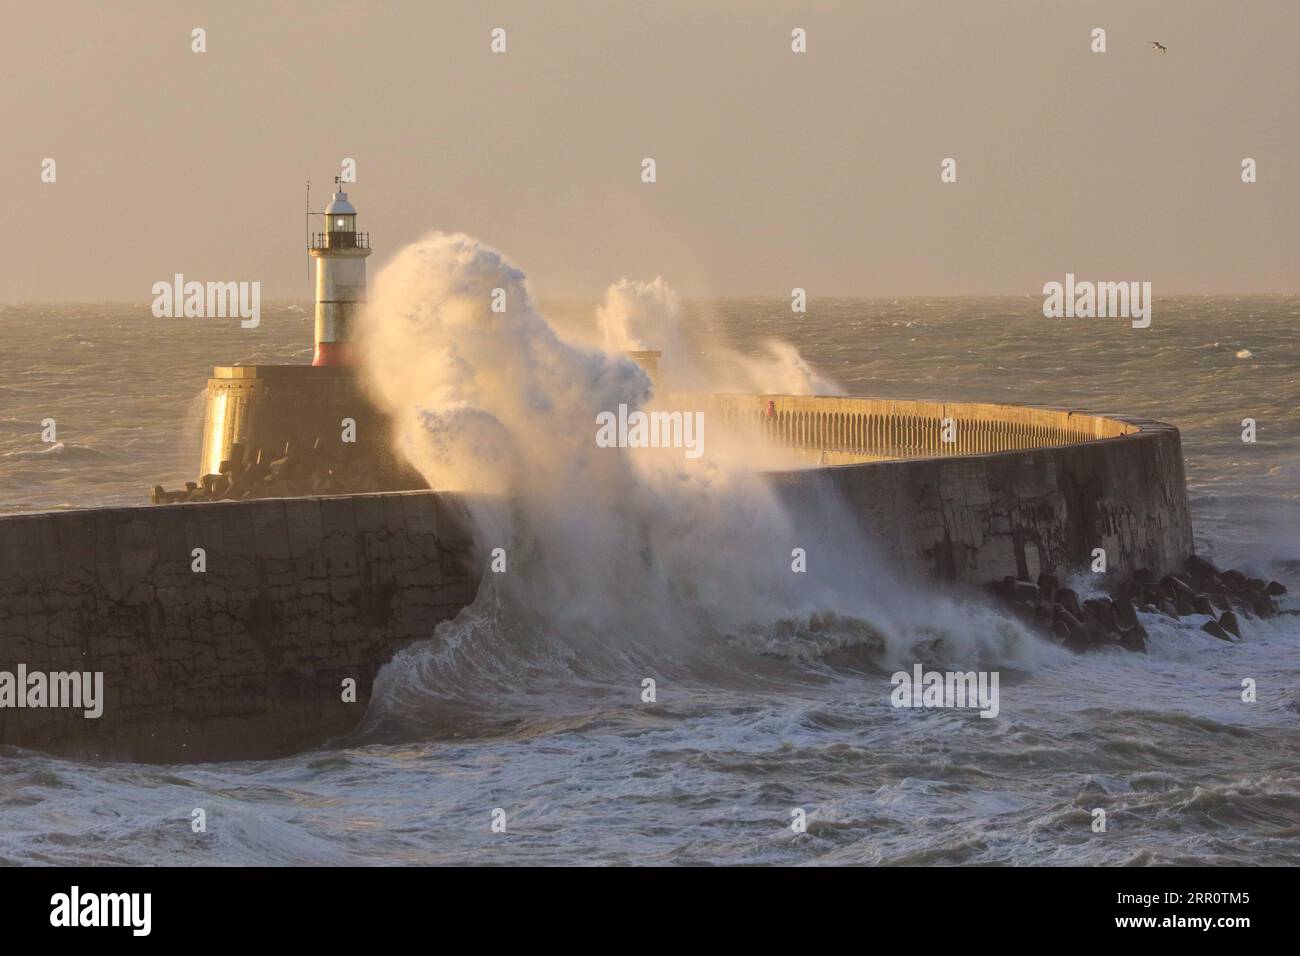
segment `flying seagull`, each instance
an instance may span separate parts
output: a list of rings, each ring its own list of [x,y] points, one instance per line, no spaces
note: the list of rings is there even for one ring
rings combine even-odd
[[[1154,49],[1162,53],[1167,52],[1167,48],[1164,45],[1157,41],[1151,41]]]

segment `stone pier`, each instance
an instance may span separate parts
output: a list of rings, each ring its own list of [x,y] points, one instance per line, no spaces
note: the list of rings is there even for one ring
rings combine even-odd
[[[46,513],[0,518],[0,671],[103,672],[104,716],[91,720],[69,709],[0,709],[0,743],[80,757],[142,761],[196,761],[277,756],[317,744],[355,729],[365,712],[375,674],[396,649],[426,637],[476,597],[481,565],[464,500],[433,491],[269,499]],[[806,466],[770,473],[768,478],[794,507],[817,507],[830,499],[887,555],[939,579],[983,584],[1008,574],[1032,581],[1041,570],[1060,574],[1089,565],[1097,548],[1104,549],[1110,575],[1128,578],[1140,567],[1158,576],[1180,569],[1193,548],[1179,432],[1168,424],[1126,417],[1014,406],[770,395],[697,395],[666,398],[671,408],[698,410],[759,442],[790,452]],[[232,439],[295,440],[241,410],[245,394],[286,394],[273,378],[259,373],[214,383],[230,404],[208,436],[209,457],[225,454]],[[341,401],[326,406],[320,428],[355,404],[349,392],[340,391]],[[344,682],[355,681],[355,702],[344,700]],[[205,570],[195,571],[195,549],[202,549]]]
[[[980,585],[1008,574],[1033,580],[1043,570],[1061,575],[1093,565],[1095,548],[1105,551],[1106,581],[1121,579],[1144,567],[1159,576],[1179,570],[1194,550],[1179,430],[1149,419],[1010,405],[775,395],[678,395],[677,404],[702,410],[733,428],[751,428],[752,440],[795,450],[807,461],[823,466],[771,474],[771,479],[794,504],[831,490],[886,554],[938,577]]]
[[[352,730],[365,712],[375,673],[396,649],[432,635],[437,623],[454,616],[477,592],[478,574],[465,504],[452,496],[425,492],[87,510],[0,518],[0,671],[103,672],[105,698],[102,718],[86,719],[78,709],[0,709],[0,743],[88,758],[142,761],[199,761],[284,755]],[[355,680],[355,703],[343,700],[346,679]],[[195,549],[201,549],[206,570],[195,571]]]

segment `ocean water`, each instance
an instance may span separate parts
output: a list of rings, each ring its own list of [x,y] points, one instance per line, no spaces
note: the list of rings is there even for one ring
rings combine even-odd
[[[1145,618],[1151,653],[1072,656],[1028,634],[993,611],[911,590],[883,597],[880,619],[803,614],[753,633],[690,634],[679,644],[649,646],[628,630],[605,634],[590,652],[487,588],[473,608],[397,658],[382,675],[364,730],[334,746],[277,761],[166,767],[83,763],[12,750],[0,751],[0,863],[266,863],[1295,864],[1300,861],[1300,616],[1243,621],[1243,642],[1229,646],[1198,631],[1202,619]],[[817,371],[850,394],[1030,403],[1153,416],[1181,428],[1198,552],[1290,587],[1283,608],[1299,610],[1300,568],[1300,297],[1157,297],[1151,329],[1107,319],[1044,320],[1040,298],[811,300],[808,315],[792,316],[788,300],[754,299],[686,303],[687,331],[707,327],[741,352],[761,353],[766,338],[788,340]],[[235,320],[154,320],[146,305],[0,306],[0,513],[142,503],[151,484],[174,487],[195,475],[202,384],[212,364],[308,360],[312,335],[309,304],[266,306],[260,329],[243,331]],[[889,705],[889,673],[903,662],[891,633],[902,619],[927,639],[913,654],[945,669],[999,669],[1001,715],[986,721],[970,711],[897,711]],[[596,303],[560,302],[541,309],[575,336],[592,323]],[[642,704],[640,680],[656,674],[658,702]],[[1258,702],[1240,701],[1242,678],[1257,682]],[[207,833],[190,831],[193,808],[207,811]],[[1244,418],[1256,421],[1257,442],[1241,442]],[[806,812],[807,833],[790,829],[794,809]],[[1106,809],[1106,832],[1090,828],[1096,808]],[[41,441],[44,420],[54,419],[57,441]],[[491,830],[496,808],[506,812],[506,833]]]

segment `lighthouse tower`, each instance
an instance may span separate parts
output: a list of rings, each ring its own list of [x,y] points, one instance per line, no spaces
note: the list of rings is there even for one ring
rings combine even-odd
[[[351,353],[351,332],[356,310],[366,299],[365,259],[371,254],[367,233],[358,233],[356,227],[357,212],[344,191],[337,191],[324,212],[326,232],[312,234],[309,251],[316,262],[315,291],[315,343],[314,366],[344,366],[353,364]]]
[[[309,186],[305,215],[325,217],[324,232],[308,233],[307,248],[315,263],[315,351],[313,363],[217,365],[209,379],[199,475],[204,486],[191,483],[184,492],[165,493],[154,500],[190,501],[253,497],[419,489],[428,485],[392,448],[392,420],[368,398],[355,366],[353,324],[366,299],[365,259],[371,254],[367,234],[357,232],[357,213],[337,178],[337,190],[323,212],[311,209]]]

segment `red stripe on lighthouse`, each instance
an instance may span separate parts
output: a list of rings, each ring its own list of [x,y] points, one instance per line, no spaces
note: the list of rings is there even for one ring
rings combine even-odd
[[[350,342],[317,342],[313,366],[351,366],[356,364],[354,351]]]

